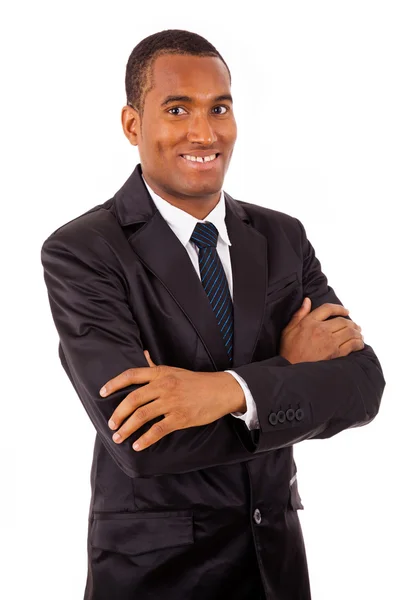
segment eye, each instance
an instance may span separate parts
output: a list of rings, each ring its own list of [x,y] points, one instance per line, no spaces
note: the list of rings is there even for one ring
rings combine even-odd
[[[180,115],[185,113],[183,112],[177,112],[179,111],[183,111],[185,110],[181,107],[173,107],[166,111],[175,116],[179,116]],[[178,111],[176,112],[170,112],[172,111]]]
[[[219,105],[215,107],[214,106],[213,111],[217,111],[215,110],[219,111],[214,113],[215,114],[222,115],[227,113],[229,109],[228,108],[228,107],[221,105]]]

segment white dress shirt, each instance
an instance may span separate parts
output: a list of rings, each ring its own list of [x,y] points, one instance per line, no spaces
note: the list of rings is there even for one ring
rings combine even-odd
[[[212,222],[218,231],[217,251],[225,272],[227,279],[231,298],[233,298],[233,287],[232,272],[229,248],[231,244],[228,234],[225,222],[226,209],[223,191],[216,206],[207,216],[205,220],[200,220],[181,209],[176,207],[156,194],[142,177],[151,197],[164,220],[165,220],[186,250],[201,281],[198,255],[199,250],[195,243],[190,241],[194,228],[198,222]],[[227,370],[237,381],[242,388],[244,393],[247,407],[246,413],[230,413],[234,416],[243,420],[249,429],[255,429],[259,428],[258,416],[255,401],[245,380],[233,371]]]

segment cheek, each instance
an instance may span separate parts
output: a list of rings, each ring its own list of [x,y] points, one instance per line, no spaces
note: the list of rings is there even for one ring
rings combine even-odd
[[[179,135],[179,132],[172,128],[162,124],[153,130],[151,139],[153,148],[157,155],[164,155],[171,152],[174,148],[177,143],[182,139],[182,135]]]
[[[172,144],[173,134],[168,126],[164,122],[159,122],[147,123],[142,132],[142,146],[146,154],[157,155],[163,153]]]
[[[233,118],[233,122],[231,123],[230,130],[230,138],[232,145],[235,143],[237,136],[237,127],[236,122]]]
[[[219,131],[217,129],[217,134],[221,141],[227,145],[232,146],[235,144],[237,136],[237,130],[236,123],[234,120],[229,122],[224,123],[222,128],[220,126]]]

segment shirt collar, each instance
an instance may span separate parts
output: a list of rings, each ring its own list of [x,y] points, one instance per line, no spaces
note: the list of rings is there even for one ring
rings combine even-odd
[[[181,209],[171,204],[167,201],[159,196],[152,190],[143,177],[142,178],[150,195],[161,215],[184,246],[188,244],[191,236],[195,227],[198,222],[212,222],[217,229],[220,237],[223,242],[230,246],[231,244],[228,234],[225,222],[226,210],[225,200],[223,191],[221,191],[220,199],[212,211],[208,214],[204,220],[200,220]]]

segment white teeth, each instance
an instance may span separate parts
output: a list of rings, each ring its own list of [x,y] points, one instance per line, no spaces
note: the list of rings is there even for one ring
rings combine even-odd
[[[183,155],[184,158],[191,161],[196,162],[209,162],[216,159],[215,158],[218,156],[215,154],[204,157],[198,157],[190,155]]]

